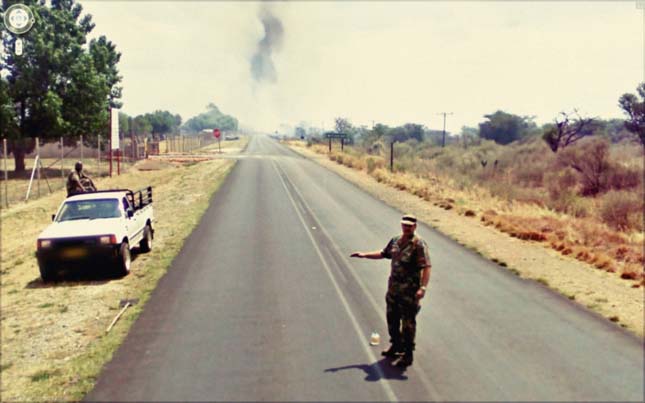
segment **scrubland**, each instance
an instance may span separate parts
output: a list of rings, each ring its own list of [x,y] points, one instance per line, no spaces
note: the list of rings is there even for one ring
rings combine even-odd
[[[395,144],[393,171],[390,171],[389,148],[378,142],[370,147],[346,146],[342,152],[336,145],[330,154],[326,144],[307,144],[310,149],[320,154],[327,154],[332,161],[365,172],[380,182],[411,193],[437,206],[480,221],[515,238],[543,243],[564,255],[569,255],[633,283],[634,288],[645,284],[643,268],[645,262],[643,209],[643,148],[635,143],[610,144],[600,138],[588,138],[554,154],[541,139],[535,138],[527,142],[503,146],[487,141],[466,147],[460,144],[453,144],[443,148],[411,140]]]

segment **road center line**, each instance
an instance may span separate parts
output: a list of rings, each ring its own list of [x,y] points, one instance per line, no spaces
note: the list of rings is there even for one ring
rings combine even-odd
[[[346,267],[350,268],[349,272],[362,291],[369,301],[375,311],[378,312],[381,317],[385,317],[385,313],[382,309],[376,302],[374,298],[362,281],[355,272],[351,263],[350,263],[342,252],[337,244],[321,224],[311,208],[306,205],[305,199],[300,191],[295,186],[287,173],[283,170],[281,170],[283,174],[292,185],[293,190],[297,195],[300,201],[305,208],[307,213],[318,223],[317,227],[327,239],[333,248],[336,254],[341,260]],[[430,382],[424,372],[421,369],[413,368],[418,378],[435,401],[436,400],[441,400],[438,392]],[[283,180],[283,185],[285,185]]]
[[[335,279],[324,257],[317,244],[313,235],[300,211],[279,170],[275,161],[271,161],[274,168],[307,234],[316,252],[342,303],[351,321],[360,343],[369,360],[376,363],[378,360],[371,350],[367,346],[365,342],[365,338],[356,318],[351,309],[343,293]],[[398,401],[398,400],[384,374],[378,364],[374,367],[382,381],[380,382],[387,396],[390,401]]]

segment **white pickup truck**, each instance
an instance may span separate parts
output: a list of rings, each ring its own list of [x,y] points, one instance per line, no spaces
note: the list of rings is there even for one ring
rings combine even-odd
[[[153,227],[154,219],[152,201],[152,186],[135,191],[126,189],[108,190],[75,195],[67,198],[52,217],[52,222],[38,237],[36,254],[42,279],[46,282],[57,279],[60,269],[69,267],[91,269],[97,264],[106,265],[118,275],[123,276],[129,274],[131,262],[131,249],[138,245],[141,252],[151,251],[154,232]]]

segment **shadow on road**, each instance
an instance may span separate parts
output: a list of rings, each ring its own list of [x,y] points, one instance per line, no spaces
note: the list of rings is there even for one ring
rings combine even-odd
[[[324,372],[334,372],[351,369],[359,369],[365,372],[365,381],[372,382],[378,381],[382,379],[395,380],[406,380],[409,378],[404,373],[406,369],[392,366],[390,360],[384,358],[372,364],[357,364],[325,369]]]

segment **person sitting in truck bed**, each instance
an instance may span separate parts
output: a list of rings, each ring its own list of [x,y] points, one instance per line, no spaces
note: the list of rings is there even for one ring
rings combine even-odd
[[[93,192],[97,190],[91,178],[83,172],[83,165],[81,161],[77,161],[75,165],[75,169],[68,175],[67,184],[67,197],[77,194],[89,192]]]

